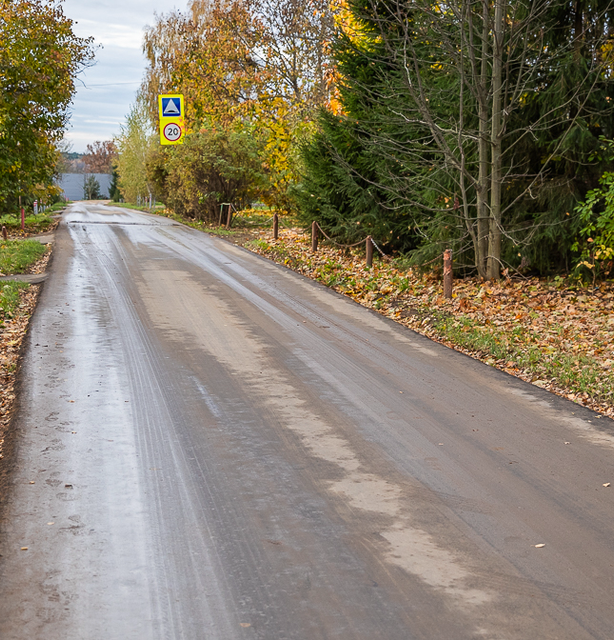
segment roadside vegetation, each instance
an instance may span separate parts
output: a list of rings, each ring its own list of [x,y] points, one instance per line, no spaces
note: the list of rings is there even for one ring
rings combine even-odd
[[[110,201],[106,203],[110,206],[122,208],[131,209],[144,212],[161,213],[164,211],[165,207],[162,203],[156,203],[152,211],[147,204],[146,205],[128,202],[120,202]]]
[[[30,211],[34,200],[48,204],[60,194],[53,181],[61,159],[60,142],[68,122],[70,104],[76,89],[75,82],[77,74],[93,60],[93,39],[78,38],[73,31],[73,21],[64,15],[61,3],[44,0],[15,0],[0,3],[0,204],[2,211],[18,213],[21,205]]]
[[[26,269],[44,255],[46,251],[46,247],[37,241],[25,239],[23,240],[8,240],[0,243],[0,273],[4,275],[24,273]]]
[[[602,282],[597,286],[585,286],[579,280],[571,281],[560,278],[506,278],[499,281],[488,281],[475,277],[455,281],[453,299],[444,299],[440,273],[420,271],[401,258],[376,258],[371,269],[366,266],[363,248],[345,249],[321,243],[317,253],[311,253],[311,239],[299,229],[281,229],[278,240],[274,240],[270,229],[265,229],[245,243],[246,247],[315,280],[409,328],[513,375],[614,418],[614,282]]]
[[[466,3],[452,2],[444,13],[423,2],[388,5],[369,0],[320,0],[308,3],[291,0],[233,0],[220,4],[194,0],[186,10],[160,15],[145,34],[143,49],[148,62],[145,78],[117,141],[119,188],[126,202],[153,196],[181,217],[215,226],[220,205],[231,203],[239,210],[258,200],[297,220],[306,230],[314,220],[335,241],[352,244],[370,235],[386,252],[401,252],[412,265],[427,266],[447,248],[453,251],[456,272],[496,280],[510,275],[548,277],[572,273],[593,282],[614,276],[613,190],[614,137],[614,55],[610,39],[614,15],[608,2],[591,5],[590,11],[562,0],[538,5],[524,0]],[[161,147],[157,130],[157,95],[167,92],[183,93],[186,105],[184,145]]]
[[[28,288],[29,284],[22,282],[10,281],[0,282],[0,329],[4,328],[5,324],[5,320],[13,318],[21,302],[20,292]]]
[[[0,460],[6,455],[7,430],[15,400],[15,383],[22,343],[27,331],[29,320],[36,304],[41,285],[36,285],[10,280],[0,280]],[[33,240],[12,240],[0,243],[0,268],[3,273],[16,273],[25,271],[36,273],[44,272],[50,253],[46,247]],[[0,465],[0,482],[7,469],[4,465]]]
[[[47,214],[51,213],[48,209],[45,214],[31,215],[25,216],[24,223],[24,230],[23,235],[42,233],[47,231],[55,225],[55,221]],[[0,216],[0,227],[5,226],[8,232],[12,235],[22,235],[21,224],[21,219],[20,215],[13,215],[9,214]],[[63,203],[60,210],[64,208]]]

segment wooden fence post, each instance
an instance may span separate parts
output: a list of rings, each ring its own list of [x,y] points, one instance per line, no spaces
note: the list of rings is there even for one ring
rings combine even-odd
[[[232,216],[232,209],[231,204],[227,203],[228,209],[226,225],[226,229],[230,229],[231,228]]]
[[[273,219],[273,236],[276,241],[278,238],[278,226],[279,222],[277,213],[275,213]]]
[[[318,224],[315,220],[312,223],[312,252],[317,252],[318,248]]]
[[[2,236],[4,241],[7,241],[8,239],[8,233],[6,228],[3,224],[2,229]]]
[[[371,236],[369,235],[366,240],[366,265],[369,267],[373,266],[372,265],[373,257],[373,244]]]
[[[444,298],[452,299],[453,280],[452,257],[452,251],[448,249],[444,251],[443,258],[443,280]]]

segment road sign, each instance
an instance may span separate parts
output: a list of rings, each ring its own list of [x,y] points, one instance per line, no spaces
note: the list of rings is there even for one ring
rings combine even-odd
[[[184,108],[184,102],[183,95],[179,94],[159,95],[160,141],[162,145],[169,145],[182,144],[185,133]]]
[[[182,134],[182,129],[177,123],[172,122],[165,125],[162,130],[163,136],[168,143],[175,143],[181,138]]]
[[[182,117],[182,102],[179,98],[175,97],[162,97],[162,117]]]

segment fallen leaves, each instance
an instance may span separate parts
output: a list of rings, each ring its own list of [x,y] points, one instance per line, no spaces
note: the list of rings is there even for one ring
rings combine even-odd
[[[614,287],[607,283],[595,289],[561,288],[559,284],[533,278],[516,281],[484,282],[476,278],[455,280],[453,300],[443,299],[442,284],[436,277],[405,268],[390,260],[376,260],[371,268],[366,267],[364,253],[321,244],[317,253],[312,253],[310,238],[297,229],[280,230],[279,240],[273,240],[271,230],[260,230],[246,246],[309,277],[317,280],[360,303],[424,335],[542,388],[614,418],[614,376],[612,369],[614,346]]]

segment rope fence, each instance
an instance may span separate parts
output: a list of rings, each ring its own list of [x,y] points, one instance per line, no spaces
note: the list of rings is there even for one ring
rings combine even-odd
[[[385,261],[392,259],[380,248],[371,235],[357,242],[349,244],[341,243],[337,242],[325,232],[317,221],[313,221],[311,233],[312,237],[312,253],[318,252],[318,243],[320,234],[335,246],[342,248],[349,249],[365,243],[366,259],[366,265],[371,268],[373,259],[373,249],[375,248]],[[443,253],[443,278],[444,298],[452,298],[453,274],[452,251],[447,248]],[[276,212],[270,217],[257,223],[252,223],[252,226],[266,226],[272,218],[273,221],[273,235],[275,240],[278,240],[279,228],[279,217]],[[225,206],[228,207],[227,213],[226,228],[230,229],[232,221],[232,210],[236,213],[236,209],[232,203],[222,203],[220,207],[219,226],[222,226],[223,211]],[[421,266],[426,266],[442,259],[442,256],[439,256]],[[237,216],[237,218],[246,219],[241,216]]]
[[[383,259],[390,260],[391,258],[380,248],[370,234],[364,239],[352,244],[346,244],[338,243],[325,233],[317,221],[312,221],[312,252],[317,252],[318,248],[318,237],[320,233],[330,242],[336,246],[343,248],[352,248],[365,243],[366,255],[366,265],[371,268],[373,259],[373,247],[379,252]],[[452,250],[446,249],[443,254],[443,284],[444,298],[452,299],[453,277]],[[430,264],[442,259],[442,256],[439,256],[425,264]]]

